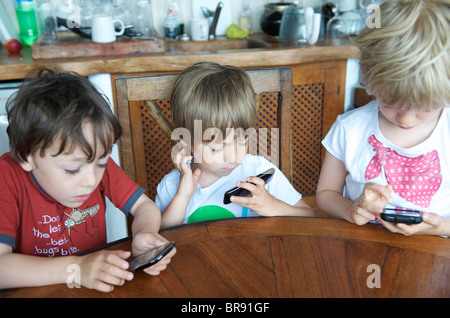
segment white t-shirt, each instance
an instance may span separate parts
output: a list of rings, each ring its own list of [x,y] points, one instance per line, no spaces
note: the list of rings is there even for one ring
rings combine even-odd
[[[236,186],[236,181],[246,181],[248,176],[254,176],[271,168],[275,168],[275,173],[270,181],[265,186],[268,192],[276,198],[290,205],[294,205],[302,198],[301,194],[297,192],[281,171],[273,164],[263,157],[251,155],[247,154],[243,162],[228,175],[220,178],[208,187],[202,188],[198,185],[196,191],[192,197],[188,206],[183,223],[188,223],[205,220],[224,218],[242,217],[251,216],[258,216],[255,212],[245,207],[232,203],[225,205],[223,202],[224,193],[232,188]],[[178,188],[180,179],[180,173],[176,168],[164,177],[157,187],[157,195],[155,201],[161,212],[165,210],[173,198]]]
[[[385,138],[379,129],[378,110],[378,101],[373,101],[365,106],[339,115],[326,137],[322,142],[327,151],[339,160],[343,162],[348,173],[345,184],[344,193],[345,197],[353,201],[361,195],[365,184],[371,182],[383,185],[391,184],[393,188],[393,195],[394,201],[391,207],[395,206],[427,212],[433,212],[443,216],[450,216],[450,112],[449,108],[444,108],[438,123],[430,137],[422,143],[407,149],[399,147]]]

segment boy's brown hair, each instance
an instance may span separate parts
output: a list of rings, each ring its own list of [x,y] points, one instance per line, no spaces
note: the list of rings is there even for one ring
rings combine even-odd
[[[77,145],[83,149],[89,161],[93,161],[97,155],[97,142],[105,149],[101,157],[106,156],[111,150],[113,145],[120,137],[122,129],[119,122],[112,112],[106,100],[86,78],[72,72],[64,72],[57,70],[39,69],[31,72],[18,91],[8,99],[6,107],[9,126],[7,128],[11,153],[15,160],[20,163],[26,161],[28,156],[38,152],[43,157],[46,149],[57,139],[61,142],[59,150],[54,156],[64,153],[71,153]],[[93,128],[95,145],[91,146],[86,139],[83,133],[83,125],[87,123],[91,123]]]

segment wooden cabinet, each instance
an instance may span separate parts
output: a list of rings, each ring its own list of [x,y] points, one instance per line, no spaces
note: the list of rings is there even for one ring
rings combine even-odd
[[[292,143],[293,173],[292,184],[305,197],[314,196],[322,162],[323,152],[321,141],[335,120],[337,115],[344,111],[344,103],[346,60],[288,65],[279,65],[293,67],[292,113],[291,117],[293,129]],[[172,143],[167,139],[147,112],[143,103],[133,102],[130,106],[134,111],[116,109],[116,113],[125,111],[129,112],[132,130],[140,133],[133,133],[132,145],[136,160],[146,161],[147,171],[135,171],[134,178],[146,190],[149,197],[154,199],[156,195],[156,187],[164,175],[171,171],[174,167],[170,158]],[[170,119],[170,107],[168,101],[160,104],[163,114]],[[276,103],[276,96],[267,96],[263,102]],[[124,74],[113,74],[113,88],[115,77]],[[272,118],[271,122],[276,122],[276,118]],[[270,122],[265,127],[270,129]],[[125,74],[127,75],[141,75],[143,74]],[[267,114],[270,118],[273,114]],[[262,119],[260,126],[264,124]],[[177,73],[173,71],[169,73]]]
[[[324,151],[321,142],[339,114],[343,113],[344,108],[346,66],[346,60],[336,61],[293,65],[293,105],[292,109],[293,143],[292,149],[293,163],[293,178],[292,183],[297,190],[305,196],[314,196],[324,155]]]

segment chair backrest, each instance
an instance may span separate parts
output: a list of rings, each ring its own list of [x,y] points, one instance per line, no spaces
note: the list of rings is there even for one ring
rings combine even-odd
[[[174,82],[179,74],[159,74],[140,76],[123,76],[115,78],[116,96],[116,114],[123,128],[123,134],[119,142],[121,165],[124,171],[142,187],[147,190],[147,195],[154,200],[156,194],[156,187],[164,175],[174,169],[171,157],[173,142],[170,137],[173,128],[169,120],[170,116],[170,105],[169,100]],[[274,68],[246,70],[251,79],[255,92],[258,96],[257,137],[257,142],[250,142],[250,145],[257,145],[257,149],[250,149],[250,152],[262,155],[276,164],[289,180],[292,180],[292,80],[292,69],[288,67],[278,67]]]

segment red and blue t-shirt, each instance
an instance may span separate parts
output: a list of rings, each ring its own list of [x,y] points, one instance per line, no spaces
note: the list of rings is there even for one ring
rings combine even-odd
[[[30,172],[26,172],[12,157],[10,153],[5,153],[0,159],[0,242],[12,246],[15,252],[23,254],[49,257],[58,256],[74,255],[106,244],[106,222],[105,218],[106,206],[105,196],[109,198],[113,204],[127,215],[134,204],[144,191],[122,171],[120,167],[110,158],[106,169],[100,184],[87,201],[77,208],[69,208],[61,205],[46,193],[39,185]]]

